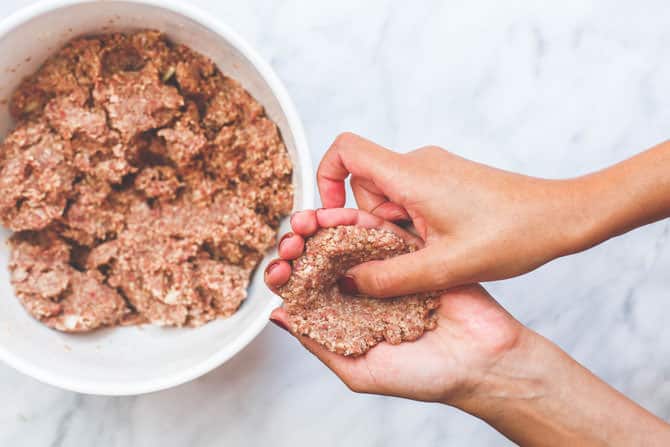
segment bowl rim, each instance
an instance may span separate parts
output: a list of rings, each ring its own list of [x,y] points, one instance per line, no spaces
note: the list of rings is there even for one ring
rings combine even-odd
[[[264,312],[243,330],[231,343],[224,346],[205,360],[181,371],[162,377],[129,382],[102,382],[94,380],[74,380],[65,376],[52,373],[34,365],[0,346],[0,360],[18,371],[44,383],[75,392],[99,395],[115,396],[144,394],[170,388],[190,381],[207,373],[226,362],[250,343],[262,330],[268,322],[267,316],[281,301],[277,296],[272,297],[263,308]],[[199,8],[177,0],[115,0],[119,2],[141,4],[171,11],[196,22],[221,36],[246,57],[267,83],[286,117],[288,125],[293,134],[297,159],[300,163],[301,191],[304,207],[313,207],[314,200],[313,166],[302,123],[284,85],[270,65],[235,31],[219,19],[208,14]],[[0,22],[0,37],[4,36],[35,17],[61,8],[79,4],[96,3],[101,0],[42,0],[17,10]]]

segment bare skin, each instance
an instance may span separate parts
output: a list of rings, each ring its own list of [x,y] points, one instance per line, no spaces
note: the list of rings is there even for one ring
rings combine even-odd
[[[512,440],[522,445],[663,445],[670,442],[670,427],[597,378],[549,341],[525,327],[504,310],[480,285],[469,285],[452,289],[442,295],[437,328],[424,334],[419,340],[394,346],[383,342],[363,356],[352,358],[334,354],[307,337],[293,335],[340,378],[352,391],[388,395],[452,405],[484,420]],[[300,255],[304,247],[304,240],[320,228],[341,225],[359,225],[367,227],[382,227],[403,234],[402,230],[387,221],[363,211],[348,209],[323,209],[296,213],[292,219],[292,231],[279,245],[280,261],[269,266],[265,274],[266,282],[273,290],[287,281],[290,274],[290,260]],[[271,315],[271,320],[284,329],[288,327],[284,310],[278,307]]]
[[[438,311],[439,323],[437,329],[425,333],[417,342],[394,345],[382,343],[363,356],[347,358],[328,351],[307,337],[298,337],[301,342],[335,372],[352,390],[399,396],[428,401],[443,401],[465,398],[482,379],[469,376],[468,370],[472,369],[483,375],[509,350],[518,345],[524,335],[524,328],[489,296],[481,286],[466,286],[443,295]],[[280,243],[279,254],[284,261],[294,259],[302,253],[305,239],[318,229],[342,225],[357,225],[369,228],[383,228],[393,231],[404,237],[410,237],[394,225],[368,213],[350,209],[326,209],[315,212],[297,213],[292,220],[293,236],[286,238]],[[266,270],[266,281],[273,289],[284,283],[290,272],[283,269],[289,264],[284,262]],[[286,313],[279,307],[272,313],[272,319],[286,328]]]
[[[470,283],[504,279],[526,273],[555,258],[583,250],[631,229],[670,216],[670,144],[663,144],[606,170],[590,175],[570,180],[548,180],[507,172],[467,160],[437,147],[426,147],[404,154],[396,153],[353,134],[344,134],[338,137],[324,156],[317,172],[317,180],[324,208],[342,207],[345,203],[345,182],[348,176],[359,208],[389,221],[411,220],[418,234],[426,242],[423,250],[403,256],[356,266],[348,272],[360,292],[370,296],[385,297],[447,288]]]
[[[304,336],[297,339],[328,366],[354,391],[390,395],[449,404],[481,418],[520,445],[670,445],[670,427],[597,378],[549,341],[520,324],[478,285],[459,285],[519,275],[560,256],[583,250],[626,231],[670,215],[670,144],[664,144],[601,172],[571,180],[544,180],[513,174],[468,161],[437,148],[425,148],[402,156],[353,135],[339,136],[322,161],[317,176],[324,209],[296,213],[291,219],[292,231],[280,240],[279,259],[270,264],[264,278],[272,290],[286,282],[291,274],[289,261],[303,253],[304,240],[323,226],[358,225],[402,231],[389,221],[412,221],[424,248],[389,260],[361,264],[347,272],[357,291],[380,298],[415,292],[450,288],[442,297],[437,329],[410,343],[392,346],[383,343],[360,358],[345,358],[329,352]],[[360,211],[340,208],[344,203],[344,182],[349,175]],[[286,327],[285,313],[279,307],[270,318],[280,326]]]

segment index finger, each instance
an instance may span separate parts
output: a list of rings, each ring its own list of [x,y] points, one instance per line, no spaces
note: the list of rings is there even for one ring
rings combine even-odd
[[[364,392],[369,386],[372,378],[370,374],[369,369],[365,366],[363,357],[348,357],[329,351],[318,343],[307,336],[297,334],[291,331],[286,312],[282,307],[274,309],[269,319],[281,322],[282,326],[292,335],[310,352],[332,371],[349,387],[353,390]]]
[[[382,189],[385,182],[392,177],[392,173],[398,154],[352,133],[343,133],[338,136],[325,154],[317,171],[317,183],[324,208],[337,208],[344,207],[346,200],[345,186],[344,182],[350,174],[359,177],[371,180]]]

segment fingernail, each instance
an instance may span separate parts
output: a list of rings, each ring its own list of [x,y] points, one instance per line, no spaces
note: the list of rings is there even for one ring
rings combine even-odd
[[[269,319],[273,324],[282,329],[288,332],[289,332],[289,330],[285,324],[281,321],[277,319],[270,317]]]
[[[355,295],[359,294],[358,289],[353,277],[349,276],[342,276],[337,281],[340,292],[350,295]]]
[[[287,239],[293,236],[295,234],[292,232],[288,232],[290,233],[287,233],[280,239],[278,244],[278,248],[281,248],[281,244]]]
[[[268,276],[272,273],[270,272],[275,269],[279,264],[280,260],[274,260],[266,267],[265,271],[265,275]]]

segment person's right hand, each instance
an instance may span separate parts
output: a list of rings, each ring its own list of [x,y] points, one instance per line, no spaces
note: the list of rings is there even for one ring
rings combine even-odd
[[[555,258],[569,253],[582,244],[577,228],[584,228],[583,215],[577,205],[580,193],[574,182],[538,179],[500,170],[464,159],[437,147],[425,147],[406,154],[396,153],[355,135],[347,133],[339,136],[326,153],[320,164],[317,175],[318,185],[324,208],[337,208],[345,205],[345,179],[351,175],[351,186],[359,208],[390,221],[411,221],[420,237],[425,241],[425,248],[416,252],[382,261],[375,261],[355,266],[345,275],[353,279],[344,282],[353,286],[349,292],[379,297],[404,295],[417,292],[437,290],[477,282],[503,279],[528,272]]]

